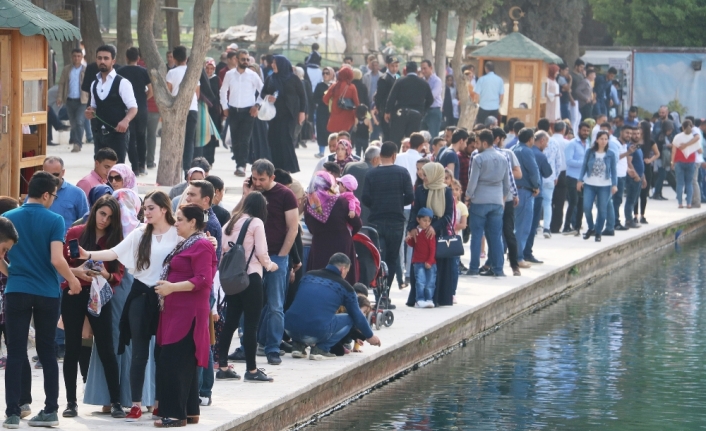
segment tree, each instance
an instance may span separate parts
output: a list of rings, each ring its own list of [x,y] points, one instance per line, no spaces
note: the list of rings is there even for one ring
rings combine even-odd
[[[165,80],[166,66],[158,51],[152,28],[158,0],[141,0],[138,15],[138,39],[142,55],[152,80],[155,100],[159,108],[162,120],[162,141],[157,178],[157,184],[170,186],[178,183],[182,177],[181,161],[183,152],[186,119],[196,86],[201,74],[206,53],[210,45],[210,16],[213,0],[195,0],[193,11],[193,43],[187,65],[187,70],[176,97],[169,92]]]
[[[360,2],[356,0],[340,0],[337,5],[334,17],[339,21],[346,44],[345,54],[355,54],[366,53],[376,49],[378,45],[377,34],[378,36],[378,23],[373,14],[373,10],[368,2]],[[365,62],[366,58],[359,58],[355,60]]]
[[[128,48],[129,48],[133,45],[132,32],[131,7],[131,0],[117,0],[116,15],[117,39],[117,54],[118,62],[121,62],[125,55]]]
[[[257,19],[256,42],[256,48],[258,56],[267,53],[269,49],[270,37],[269,31],[270,25],[270,18],[271,0],[258,0],[257,9]]]
[[[85,50],[85,61],[88,63],[92,63],[95,59],[96,49],[104,44],[97,15],[96,2],[92,0],[80,0],[81,12],[81,36],[82,34]]]
[[[651,0],[589,0],[594,12],[594,19],[607,25],[609,32],[618,45],[702,47],[706,45],[706,33],[703,28],[706,17],[706,3],[702,0],[678,0],[673,1]]]
[[[485,29],[493,27],[506,34],[512,32],[513,23],[508,14],[511,7],[519,6],[525,14],[519,21],[519,27],[521,33],[564,59],[567,64],[572,64],[579,55],[579,46],[578,39],[582,24],[583,14],[588,0],[502,0],[492,13],[481,20],[481,28]]]
[[[168,48],[171,49],[176,46],[181,45],[180,38],[181,29],[180,31],[178,4],[178,0],[165,0],[164,5],[169,9],[166,9],[166,22],[167,34]],[[209,14],[210,16],[210,9]]]
[[[444,79],[446,68],[446,48],[449,14],[448,8],[443,10],[439,10],[437,14],[437,22],[435,44],[434,68],[437,75],[442,78],[442,84],[445,85]]]

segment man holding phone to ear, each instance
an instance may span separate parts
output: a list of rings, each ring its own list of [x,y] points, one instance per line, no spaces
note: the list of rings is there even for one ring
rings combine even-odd
[[[3,214],[14,224],[20,240],[8,253],[10,264],[6,265],[4,261],[0,262],[0,271],[9,276],[5,294],[7,351],[7,363],[5,376],[6,410],[6,419],[3,426],[7,428],[17,428],[21,418],[31,414],[30,405],[31,399],[23,399],[31,390],[31,371],[27,355],[27,342],[30,320],[34,319],[37,352],[43,365],[44,385],[46,398],[44,409],[29,421],[29,426],[58,426],[58,414],[59,376],[54,340],[59,314],[60,289],[58,275],[64,277],[68,283],[70,294],[81,293],[80,283],[71,271],[63,255],[65,227],[63,218],[49,210],[57,195],[59,179],[48,172],[40,171],[34,174],[29,183],[28,200],[23,206]]]

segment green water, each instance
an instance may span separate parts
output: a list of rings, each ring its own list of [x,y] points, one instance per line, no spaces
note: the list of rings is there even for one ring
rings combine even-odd
[[[306,431],[341,430],[674,430],[706,430],[706,314],[704,288],[706,277],[706,249],[700,247],[706,236],[693,239],[680,250],[672,250],[633,260],[619,271],[534,314],[523,317],[513,323],[383,387],[308,427]]]

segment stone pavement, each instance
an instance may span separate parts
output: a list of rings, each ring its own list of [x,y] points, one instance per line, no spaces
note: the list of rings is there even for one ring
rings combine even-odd
[[[306,395],[314,387],[354,384],[349,381],[336,379],[354,370],[364,369],[385,356],[393,357],[402,347],[462,318],[486,305],[507,300],[511,295],[534,288],[550,279],[550,275],[563,273],[591,257],[612,255],[620,259],[619,249],[629,243],[634,247],[640,247],[641,239],[664,228],[668,224],[696,217],[705,217],[706,209],[677,209],[674,193],[669,189],[664,191],[668,201],[649,201],[646,215],[650,224],[641,228],[619,233],[614,237],[603,237],[601,244],[579,237],[555,235],[550,239],[538,236],[535,245],[535,255],[546,263],[522,270],[522,277],[508,277],[501,279],[460,277],[457,296],[458,305],[433,309],[415,309],[404,306],[408,291],[399,291],[395,282],[391,292],[393,303],[397,304],[394,325],[375,331],[383,343],[381,348],[365,345],[362,353],[352,353],[336,360],[319,362],[285,356],[280,366],[268,366],[263,358],[258,357],[258,365],[265,368],[267,373],[275,379],[271,384],[246,384],[242,381],[216,381],[214,387],[213,406],[201,408],[201,422],[188,428],[198,430],[227,430],[248,422],[252,429],[276,429],[265,425],[258,426],[258,419],[268,416],[288,414],[282,406]],[[60,419],[60,430],[122,430],[153,425],[147,414],[139,422],[129,423],[96,413],[101,407],[79,403],[79,417],[74,419]],[[66,156],[68,180],[75,181],[92,167],[89,145],[80,154],[69,154],[66,146],[52,148],[51,154]],[[242,181],[233,176],[231,163],[223,150],[219,150],[219,158],[214,173],[223,177],[229,185],[238,185]],[[33,411],[41,410],[43,398],[41,370],[33,370]],[[306,181],[315,160],[312,156],[315,150],[311,149],[299,150],[300,162],[305,171],[296,177]],[[62,377],[59,403],[63,409],[65,393]],[[140,178],[142,183],[153,181],[155,173],[151,171],[150,176]],[[244,370],[244,364],[236,363],[235,370],[241,374]],[[286,417],[279,421],[291,426],[295,420],[288,421]],[[468,264],[468,249],[466,245],[466,254],[463,258],[464,263]],[[80,384],[78,398],[82,400],[82,389]],[[234,195],[228,202],[236,203],[237,199]],[[319,409],[332,407],[320,404]],[[389,372],[388,377],[402,369]],[[380,380],[368,382],[369,387]],[[506,274],[510,272],[506,263]]]

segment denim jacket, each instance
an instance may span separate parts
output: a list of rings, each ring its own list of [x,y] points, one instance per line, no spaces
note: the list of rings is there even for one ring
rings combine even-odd
[[[617,172],[616,167],[617,161],[614,152],[610,151],[606,148],[605,158],[606,170],[606,179],[610,177],[612,186],[617,186]],[[579,178],[579,181],[584,181],[584,178],[587,173],[592,172],[594,163],[596,158],[595,156],[596,152],[590,149],[585,152],[585,154]]]

